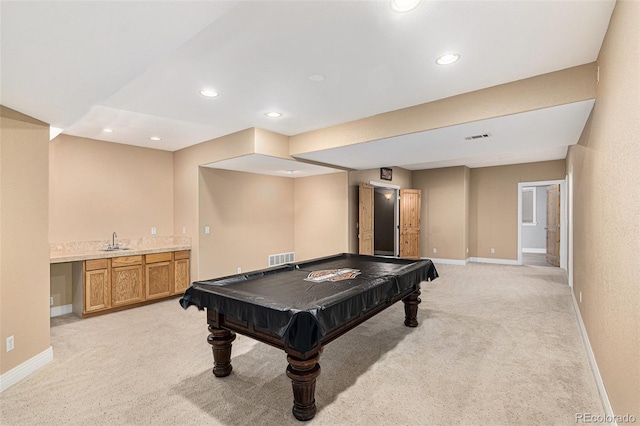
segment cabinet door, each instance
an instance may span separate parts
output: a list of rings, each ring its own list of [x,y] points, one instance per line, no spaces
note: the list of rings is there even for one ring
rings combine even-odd
[[[109,269],[98,269],[100,270],[85,271],[85,291],[84,296],[85,298],[84,313],[105,309],[111,307],[111,297],[109,277]]]
[[[149,264],[146,265],[146,299],[152,299],[164,297],[171,295],[171,288],[172,262],[168,261],[169,262],[161,262]]]
[[[189,287],[190,283],[190,263],[189,259],[182,259],[174,261],[175,279],[175,287],[174,294],[182,293]]]
[[[112,305],[113,307],[144,301],[142,273],[142,265],[133,265],[124,267],[112,268]]]

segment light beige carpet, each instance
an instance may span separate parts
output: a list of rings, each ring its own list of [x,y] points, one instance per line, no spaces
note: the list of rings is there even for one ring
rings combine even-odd
[[[466,266],[436,265],[442,277],[431,283],[424,283],[417,328],[405,328],[403,306],[400,302],[328,345],[320,358],[322,370],[316,385],[317,416],[308,425],[442,425],[575,424],[576,413],[603,414],[602,408],[580,334],[564,272],[556,268],[470,264]],[[212,356],[207,340],[205,314],[193,308],[185,311],[173,300],[91,319],[75,320],[71,315],[52,319],[51,338],[55,360],[28,378],[0,394],[0,422],[4,425],[183,425],[274,425],[301,424],[291,415],[292,395],[290,380],[284,375],[287,364],[284,352],[240,335],[234,343],[232,358],[234,370],[228,378],[217,379],[211,374]]]

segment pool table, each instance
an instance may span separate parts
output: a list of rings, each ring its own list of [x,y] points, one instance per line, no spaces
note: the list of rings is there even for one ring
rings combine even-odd
[[[294,398],[293,415],[300,420],[309,420],[316,414],[315,393],[315,382],[320,373],[319,357],[325,345],[400,300],[404,302],[406,326],[416,327],[421,282],[438,278],[437,272],[431,260],[416,260],[347,254],[341,254],[309,261],[282,265],[267,269],[215,279],[193,282],[179,301],[184,310],[192,305],[206,310],[209,334],[207,341],[212,345],[214,362],[213,373],[216,377],[225,377],[231,373],[231,348],[237,332],[284,350],[288,360],[287,375],[292,381]]]

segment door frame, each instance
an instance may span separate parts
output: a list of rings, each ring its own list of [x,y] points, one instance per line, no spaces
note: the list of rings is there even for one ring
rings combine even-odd
[[[395,195],[394,200],[394,257],[399,257],[399,192],[401,188],[400,186],[374,181],[367,182],[374,187],[376,187],[394,190]],[[374,228],[374,243],[375,241],[375,226]],[[374,254],[375,252],[375,242],[374,244]]]
[[[561,229],[560,244],[560,268],[568,271],[568,235],[567,194],[567,184],[566,179],[560,180],[556,180],[525,182],[518,182],[518,242],[517,246],[518,250],[518,257],[517,264],[522,266],[522,189],[525,187],[533,187],[553,185],[557,184],[560,185],[560,225]]]

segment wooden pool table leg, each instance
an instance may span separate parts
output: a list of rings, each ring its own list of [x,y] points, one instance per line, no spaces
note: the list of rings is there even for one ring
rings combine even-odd
[[[316,415],[315,392],[315,387],[316,379],[320,373],[320,366],[318,363],[320,353],[316,353],[310,358],[303,360],[288,355],[287,360],[289,364],[287,368],[287,375],[292,381],[293,392],[294,396],[293,415],[299,420],[303,421],[312,419]]]
[[[236,334],[228,330],[214,327],[210,324],[208,328],[211,334],[207,338],[208,343],[212,346],[214,361],[213,374],[217,377],[226,377],[232,372],[232,366],[230,360],[231,355],[232,343],[236,338]]]
[[[419,296],[421,293],[419,289],[416,290],[403,299],[405,311],[405,319],[404,324],[409,327],[416,327],[418,324],[417,318],[418,306],[421,302]]]

